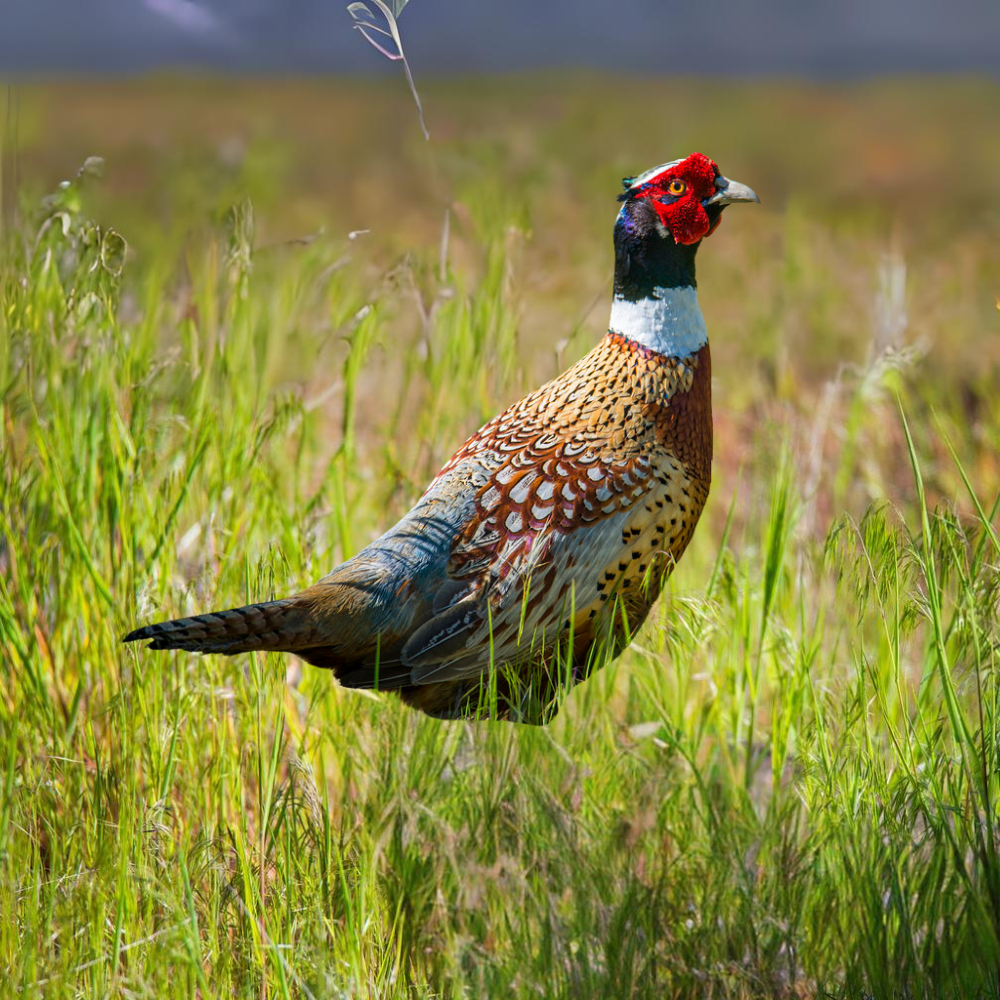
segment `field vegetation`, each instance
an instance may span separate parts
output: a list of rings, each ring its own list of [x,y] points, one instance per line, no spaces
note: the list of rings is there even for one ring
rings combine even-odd
[[[855,86],[532,77],[423,85],[431,142],[422,140],[408,93],[399,84],[163,80],[21,86],[17,129],[8,121],[0,353],[0,964],[5,995],[25,997],[983,998],[1000,996],[1000,392],[1000,87],[979,81],[908,80]],[[575,690],[549,727],[435,722],[389,697],[346,691],[292,657],[152,654],[119,642],[138,623],[289,594],[356,552],[406,511],[446,457],[484,420],[582,355],[606,329],[618,178],[698,149],[760,194],[763,206],[730,211],[700,252],[700,292],[713,346],[716,452],[711,502],[667,593],[627,653]]]

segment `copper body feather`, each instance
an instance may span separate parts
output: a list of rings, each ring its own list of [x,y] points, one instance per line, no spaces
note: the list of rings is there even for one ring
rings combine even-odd
[[[318,583],[291,598],[149,626],[127,637],[153,639],[152,646],[228,654],[273,649],[293,652],[317,666],[331,668],[345,686],[396,690],[407,702],[431,714],[452,718],[487,713],[536,723],[551,717],[558,685],[582,680],[603,657],[613,655],[642,623],[663,582],[689,542],[709,491],[712,442],[709,346],[687,359],[667,358],[611,332],[592,351],[561,376],[507,409],[474,434],[443,468],[413,510],[398,525]],[[480,681],[494,667],[494,692],[484,691]]]

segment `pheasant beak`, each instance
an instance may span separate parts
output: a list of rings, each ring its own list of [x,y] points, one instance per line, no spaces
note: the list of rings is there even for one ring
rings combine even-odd
[[[728,179],[720,175],[715,180],[716,193],[702,202],[702,206],[718,205],[723,206],[734,203],[743,202],[760,203],[760,200],[753,190],[747,186]]]

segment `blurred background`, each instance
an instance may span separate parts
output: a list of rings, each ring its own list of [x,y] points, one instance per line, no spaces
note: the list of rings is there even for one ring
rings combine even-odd
[[[759,426],[761,407],[799,404],[812,413],[817,387],[870,363],[887,348],[904,352],[908,366],[927,354],[956,380],[952,392],[976,411],[987,367],[999,358],[995,333],[1000,157],[1000,6],[987,0],[849,0],[819,5],[773,0],[682,5],[642,0],[540,4],[416,0],[392,5],[431,137],[427,142],[402,67],[365,42],[345,4],[315,0],[139,0],[17,1],[6,9],[0,68],[7,76],[3,137],[3,223],[8,228],[91,155],[104,158],[103,179],[81,187],[89,212],[128,239],[130,272],[140,285],[147,267],[174,271],[183,307],[184,257],[218,235],[227,209],[247,198],[254,205],[257,248],[341,240],[354,277],[383,302],[384,341],[402,344],[426,335],[426,305],[454,278],[474,289],[500,255],[517,360],[496,403],[546,377],[602,333],[611,271],[610,228],[618,179],[698,148],[761,193],[762,211],[730,215],[703,271],[703,305],[715,330],[718,420]],[[746,451],[733,431],[719,460],[738,467]],[[878,476],[866,478],[858,504],[888,489]],[[388,24],[372,3],[356,16],[384,29]],[[842,474],[839,500],[860,481]],[[808,444],[822,467],[823,435]],[[371,30],[368,36],[396,51],[390,39]]]
[[[994,996],[1000,955],[995,792],[977,774],[997,774],[1000,412],[1000,5],[995,0],[506,1],[392,0],[428,139],[403,67],[366,42],[342,0],[5,0],[0,25],[0,864],[0,963],[21,996],[207,996],[329,996],[733,997]],[[699,295],[711,337],[715,439],[712,494],[694,539],[637,644],[572,694],[553,727],[465,727],[419,718],[392,699],[347,692],[292,658],[162,657],[119,642],[138,623],[285,595],[309,584],[393,524],[475,427],[585,354],[607,330],[619,179],[697,149],[760,195],[762,205],[733,207],[699,254]],[[388,23],[370,0],[353,14],[392,53]],[[955,740],[946,721],[957,691],[971,721]]]

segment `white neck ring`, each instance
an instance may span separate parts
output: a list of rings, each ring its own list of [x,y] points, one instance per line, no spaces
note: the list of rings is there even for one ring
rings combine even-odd
[[[635,301],[630,301],[616,295],[613,301],[609,326],[610,330],[666,356],[683,358],[694,354],[707,343],[707,329],[698,301],[696,289],[691,286],[668,288],[656,286],[651,296]]]

